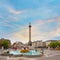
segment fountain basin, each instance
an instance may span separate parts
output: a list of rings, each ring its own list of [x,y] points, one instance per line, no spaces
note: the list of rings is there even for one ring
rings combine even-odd
[[[17,55],[29,56],[38,56],[42,55],[39,51],[31,50],[30,51],[25,53],[26,52],[22,53],[19,51],[10,51],[10,54]]]

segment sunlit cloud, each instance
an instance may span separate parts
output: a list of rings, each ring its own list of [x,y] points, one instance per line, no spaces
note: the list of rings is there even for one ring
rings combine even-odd
[[[19,14],[23,13],[23,11],[19,11],[15,10],[14,9],[9,7],[9,9],[7,6],[8,11],[11,13],[15,14]]]

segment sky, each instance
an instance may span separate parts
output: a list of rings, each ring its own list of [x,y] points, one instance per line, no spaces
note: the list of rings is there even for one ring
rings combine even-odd
[[[32,35],[31,33],[32,39],[31,37],[32,41],[43,40],[41,41],[52,40],[60,40],[60,0],[0,0],[0,38],[4,38],[12,40],[10,41],[13,42],[19,42],[17,41],[25,43],[29,41],[29,26],[28,28],[29,24],[30,22],[32,26],[31,28],[31,31]]]

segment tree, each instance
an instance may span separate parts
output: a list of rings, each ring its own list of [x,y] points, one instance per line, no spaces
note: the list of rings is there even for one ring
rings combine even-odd
[[[60,47],[60,42],[58,42],[58,47]]]
[[[11,44],[10,40],[2,38],[1,40],[0,38],[0,46],[2,46],[6,49],[10,47],[11,45]]]
[[[52,42],[48,45],[52,48],[56,48],[57,46],[57,42]]]
[[[5,48],[3,49],[7,49],[9,46],[8,45],[8,41],[4,40],[3,44],[1,45]]]

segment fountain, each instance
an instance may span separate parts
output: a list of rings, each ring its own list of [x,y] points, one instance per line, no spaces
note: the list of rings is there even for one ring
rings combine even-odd
[[[19,52],[24,53],[30,52],[29,51],[29,49],[25,49],[27,48],[25,46],[24,49]]]
[[[35,57],[43,55],[41,53],[41,52],[34,50],[29,50],[29,48],[25,47],[23,49],[19,51],[19,50],[10,51],[10,54],[17,55],[29,56],[31,57],[35,56]]]

